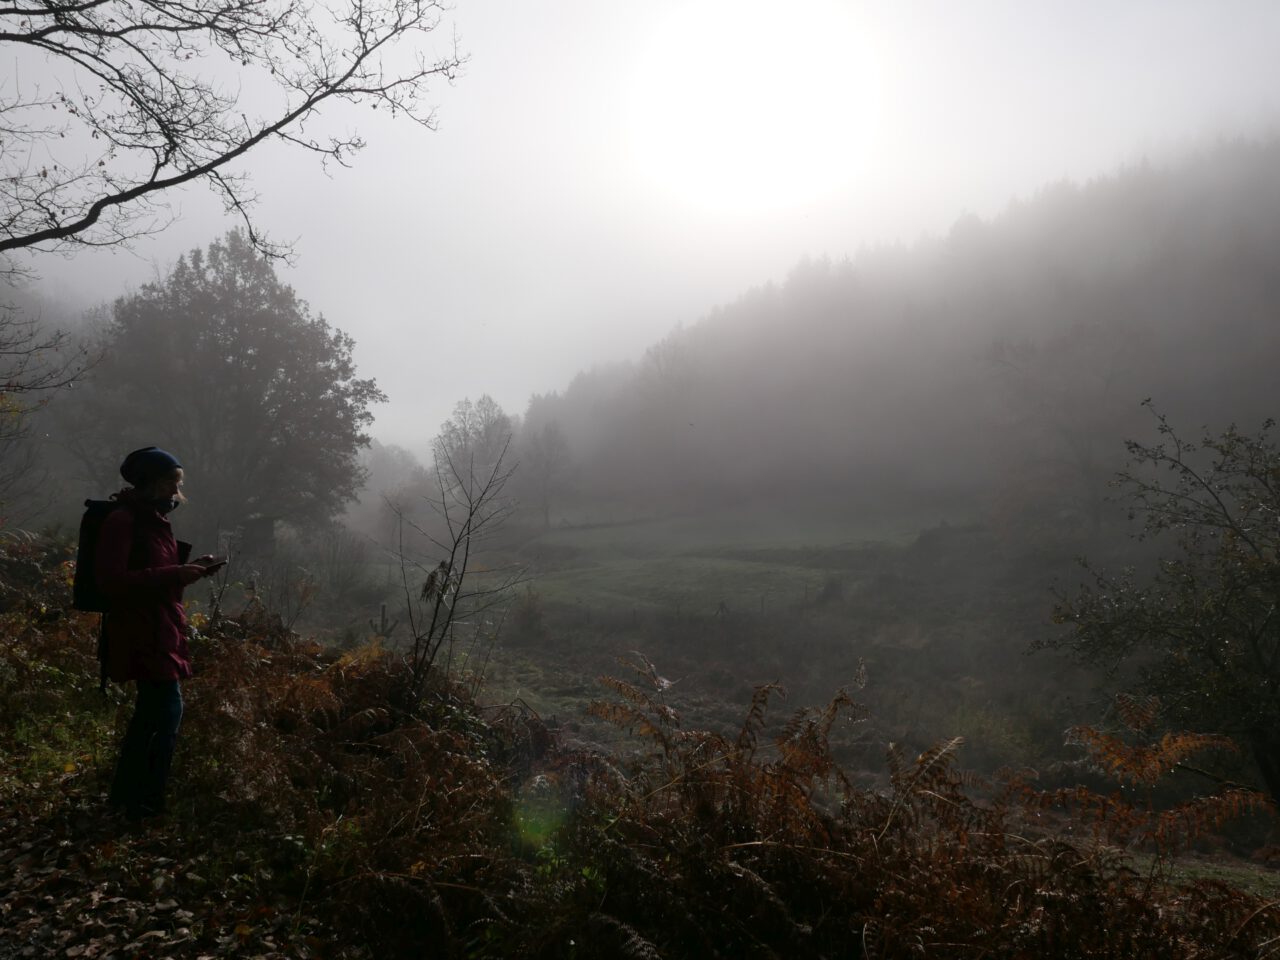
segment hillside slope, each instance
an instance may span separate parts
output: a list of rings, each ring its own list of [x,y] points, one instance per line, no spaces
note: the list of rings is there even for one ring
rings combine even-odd
[[[766,285],[663,339],[637,365],[584,372],[561,393],[532,399],[524,423],[525,441],[553,421],[563,430],[574,466],[559,498],[562,511],[577,503],[623,501],[669,509],[746,504],[959,501],[1031,515],[1070,512],[1078,522],[1094,523],[1100,488],[1122,456],[1121,439],[1148,431],[1152,423],[1139,403],[1149,396],[1178,422],[1249,425],[1274,411],[1273,369],[1280,345],[1280,141],[1225,143],[1165,168],[1143,164],[1085,184],[1055,183],[988,222],[964,216],[946,237],[903,248],[869,249],[848,262],[802,262],[782,285]]]

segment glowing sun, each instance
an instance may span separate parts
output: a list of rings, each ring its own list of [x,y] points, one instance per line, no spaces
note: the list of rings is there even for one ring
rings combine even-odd
[[[631,121],[632,157],[644,179],[682,203],[702,207],[714,213],[750,216],[798,207],[834,191],[854,175],[871,126],[870,72],[858,28],[845,8],[832,0],[795,0],[783,5],[752,0],[692,0],[678,5],[655,29],[642,56],[633,89]]]

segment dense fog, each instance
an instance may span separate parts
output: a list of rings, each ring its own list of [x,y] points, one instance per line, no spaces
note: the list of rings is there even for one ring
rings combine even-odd
[[[471,957],[1262,956],[1280,942],[1280,616],[1280,57],[1280,6],[1256,0],[1074,4],[716,0],[451,6],[417,0],[93,1],[0,9],[11,70],[0,81],[0,798],[0,956],[467,956]]]
[[[663,338],[633,363],[586,369],[558,392],[533,397],[525,411],[513,411],[515,460],[529,510],[549,508],[548,522],[577,523],[715,510],[872,512],[918,510],[937,519],[995,519],[1021,531],[1096,532],[1110,477],[1125,462],[1124,440],[1152,436],[1156,423],[1144,400],[1188,429],[1258,426],[1273,410],[1273,359],[1280,354],[1280,330],[1272,318],[1280,206],[1280,144],[1270,141],[1222,143],[1174,164],[1129,166],[1085,184],[1053,183],[989,221],[965,216],[943,237],[908,246],[870,249],[844,261],[804,260],[779,284],[762,285]],[[429,462],[425,452],[378,445],[368,454],[369,494],[398,490]]]
[[[1020,535],[1097,533],[1110,476],[1124,461],[1123,440],[1151,435],[1155,422],[1143,399],[1187,428],[1258,425],[1273,410],[1273,360],[1280,352],[1273,305],[1280,216],[1280,144],[1242,140],[1203,148],[1175,163],[1129,165],[1087,183],[1055,182],[989,220],[962,216],[944,237],[865,250],[845,260],[805,259],[782,282],[760,285],[664,337],[633,362],[586,368],[559,391],[532,397],[526,409],[504,411],[490,399],[482,370],[476,372],[477,430],[512,439],[505,457],[525,522],[543,526],[744,510],[779,515],[906,513],[933,520],[999,522]],[[378,518],[388,496],[402,499],[427,488],[438,424],[426,423],[414,448],[376,442],[357,455],[367,477],[355,487],[356,464],[280,448],[291,433],[289,400],[231,402],[256,359],[218,358],[223,371],[139,325],[146,310],[198,308],[199,295],[157,285],[79,317],[62,317],[75,334],[58,355],[89,359],[83,376],[32,411],[21,474],[12,478],[6,512],[27,525],[75,523],[79,498],[111,492],[116,450],[148,441],[195,450],[188,520],[209,535],[257,518],[305,521],[295,506],[304,499],[318,505],[307,525],[345,511],[355,533],[382,543]],[[323,400],[339,406],[378,398],[374,379],[351,367],[349,348],[326,361],[348,386]],[[17,315],[52,324],[35,284],[14,300]],[[283,285],[276,296],[312,331],[325,322]],[[275,275],[262,263],[242,277],[246,306]],[[221,335],[251,336],[273,307],[253,304],[262,321],[239,317]],[[234,508],[217,490],[234,485],[270,488]],[[350,424],[351,437],[370,440],[372,407]],[[253,258],[233,233],[223,257]],[[185,258],[167,286],[180,287],[191,272]]]
[[[978,765],[1061,757],[1060,729],[1094,713],[1104,678],[1036,646],[1062,644],[1075,590],[1110,568],[1152,573],[1169,539],[1135,539],[1143,513],[1115,479],[1129,462],[1230,430],[1258,436],[1274,413],[1280,230],[1280,139],[1257,133],[1135,155],[1121,150],[1098,173],[1028,185],[1022,170],[980,216],[957,199],[943,229],[891,242],[848,220],[842,236],[861,238],[854,253],[806,255],[797,241],[782,279],[745,273],[755,260],[721,237],[684,265],[733,262],[732,292],[689,313],[689,287],[660,307],[674,272],[618,278],[587,257],[529,261],[497,244],[471,280],[481,320],[434,318],[405,328],[381,300],[411,276],[391,253],[359,313],[292,250],[292,261],[244,222],[171,251],[146,280],[126,270],[113,287],[92,250],[71,250],[87,271],[71,282],[12,259],[0,342],[9,382],[1,418],[3,528],[73,541],[84,503],[119,491],[118,463],[128,450],[153,444],[175,452],[187,472],[178,535],[231,560],[218,586],[192,609],[258,611],[345,648],[370,639],[417,651],[427,635],[469,664],[467,650],[507,650],[491,662],[495,690],[510,692],[527,657],[559,678],[530,681],[541,710],[579,712],[583,679],[622,650],[658,657],[710,723],[758,682],[778,679],[809,700],[870,671],[869,701],[878,733],[917,744],[960,732]],[[744,183],[734,210],[703,211],[725,230],[754,203],[742,237],[769,235],[768,205],[791,206],[773,222],[803,233],[807,207],[797,141],[735,173]],[[715,186],[715,142],[694,138],[706,169],[648,159],[702,198],[735,205],[730,178]],[[546,334],[537,351],[501,332],[477,341],[498,296]],[[568,330],[548,318],[560,305],[580,311],[589,291],[594,328],[548,362],[543,352]],[[432,266],[426,247],[414,310],[458,296]],[[688,66],[690,96],[729,97],[723,79]],[[864,81],[874,57],[847,73],[835,72],[803,81],[815,89]],[[575,367],[558,384],[512,403],[512,385]],[[732,41],[739,53],[774,41],[744,24]],[[457,384],[450,409],[420,400]],[[667,109],[694,111],[668,90]],[[582,290],[557,288],[568,270]],[[762,103],[787,91],[756,88]],[[905,225],[909,197],[895,186]],[[377,250],[352,255],[353,271]]]

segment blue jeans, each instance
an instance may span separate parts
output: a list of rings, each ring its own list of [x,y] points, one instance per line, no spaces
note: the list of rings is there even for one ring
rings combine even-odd
[[[138,680],[135,708],[124,738],[110,794],[110,803],[124,808],[130,820],[162,813],[164,808],[164,795],[183,711],[183,704],[179,682]]]

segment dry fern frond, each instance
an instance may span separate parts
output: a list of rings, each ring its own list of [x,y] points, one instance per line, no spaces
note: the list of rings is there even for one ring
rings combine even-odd
[[[1099,794],[1082,785],[1043,793],[1029,792],[1026,797],[1026,804],[1030,809],[1060,807],[1068,811],[1083,824],[1091,828],[1095,836],[1113,843],[1126,844],[1141,832],[1149,821],[1147,814],[1137,809],[1120,794],[1105,795]]]
[[[831,729],[841,712],[847,710],[859,711],[863,709],[850,698],[844,690],[840,690],[824,708],[817,712],[803,708],[795,713],[785,726],[782,735],[775,740],[781,759],[779,766],[789,771],[790,775],[805,779],[824,777],[834,774],[842,783],[845,779],[831,753],[830,738]]]
[[[295,677],[284,686],[280,699],[280,709],[287,713],[302,717],[308,717],[319,713],[324,719],[330,719],[338,714],[342,705],[341,701],[334,692],[328,679],[323,676],[310,676],[300,675]]]
[[[653,722],[649,715],[629,704],[594,701],[585,708],[588,714],[629,732],[657,741],[667,750],[670,746],[670,739],[667,733],[660,725]]]
[[[379,638],[375,638],[345,653],[333,664],[333,669],[340,673],[347,673],[358,676],[366,672],[371,668],[377,666],[388,655]]]
[[[891,741],[886,746],[886,762],[891,782],[896,787],[906,774],[905,760],[901,747],[898,743]]]
[[[758,902],[768,905],[771,911],[786,924],[794,927],[795,923],[788,907],[772,884],[754,870],[739,861],[727,860],[725,864],[731,874],[743,883]],[[758,914],[758,910],[752,909],[753,915]]]
[[[628,701],[642,710],[652,713],[663,722],[675,727],[679,727],[679,715],[671,708],[658,702],[642,690],[630,682],[609,676],[603,676],[597,679],[603,685],[612,689]]]
[[[1235,752],[1238,748],[1230,738],[1218,735],[1191,733],[1166,733],[1157,743],[1149,745],[1129,745],[1116,736],[1098,731],[1086,726],[1072,728],[1067,732],[1066,743],[1085,747],[1089,754],[1090,761],[1102,771],[1118,781],[1151,786],[1183,761],[1195,754],[1207,749],[1221,749]]]
[[[785,697],[785,691],[779,684],[769,683],[755,687],[749,708],[736,741],[738,750],[750,753],[756,749],[758,737],[763,728],[768,705],[771,695],[776,692]]]
[[[948,773],[958,750],[965,742],[963,737],[958,736],[934,746],[921,753],[916,760],[915,766],[910,775],[911,781],[917,785],[935,781]]]
[[[636,661],[629,661],[622,657],[619,662],[628,667],[639,676],[643,678],[654,690],[659,692],[667,690],[677,682],[664,677],[659,674],[654,664],[649,658],[639,651],[631,651]]]
[[[654,944],[645,938],[631,926],[606,914],[594,913],[589,918],[588,923],[594,938],[608,942],[611,948],[610,955],[625,960],[662,960],[662,955]]]
[[[1187,848],[1192,841],[1208,832],[1252,813],[1275,810],[1270,801],[1264,794],[1248,789],[1232,789],[1216,795],[1197,798],[1160,813],[1146,833],[1146,838],[1154,843],[1158,851],[1171,854]]]
[[[1125,726],[1136,733],[1145,732],[1153,726],[1159,714],[1161,703],[1158,697],[1150,695],[1139,695],[1127,693],[1119,693],[1115,699],[1115,706],[1118,717]]]

